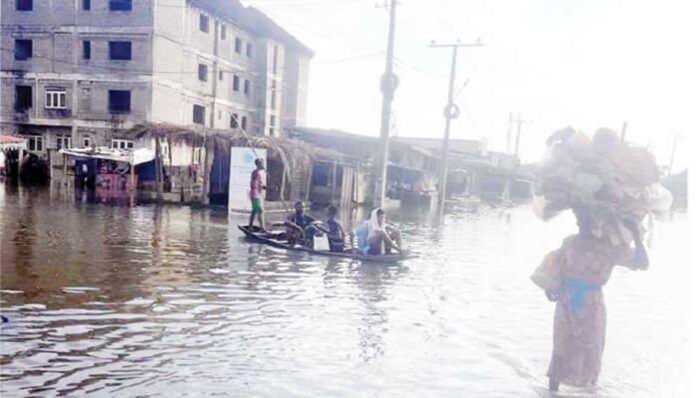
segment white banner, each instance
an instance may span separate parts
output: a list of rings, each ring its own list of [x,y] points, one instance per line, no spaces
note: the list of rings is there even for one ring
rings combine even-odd
[[[228,209],[231,211],[241,211],[239,210],[251,211],[251,206],[249,197],[250,189],[250,183],[251,173],[256,169],[255,162],[257,156],[264,160],[264,166],[266,163],[266,150],[256,148],[253,150],[249,147],[231,147],[230,154],[229,200]],[[264,180],[266,183],[266,175],[264,172]]]

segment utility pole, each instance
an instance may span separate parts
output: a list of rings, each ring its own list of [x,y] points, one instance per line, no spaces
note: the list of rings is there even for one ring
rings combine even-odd
[[[673,144],[668,173],[668,177],[671,177],[672,175],[674,161],[678,138],[679,138],[679,134],[675,134],[673,138]]]
[[[509,112],[508,123],[507,135],[506,152],[510,153],[512,149],[511,147],[512,139],[512,129],[513,117],[512,112]]]
[[[523,120],[519,114],[518,114],[516,122],[517,124],[517,133],[515,143],[515,150],[514,155],[519,158],[519,146],[521,134],[522,125],[525,124],[531,124],[531,120]]]
[[[451,120],[457,118],[460,112],[458,107],[453,102],[453,96],[454,84],[456,76],[456,66],[458,49],[461,47],[479,47],[483,46],[479,38],[476,43],[460,43],[458,39],[456,43],[448,44],[436,44],[433,40],[429,47],[432,48],[452,48],[452,56],[447,105],[444,109],[444,116],[446,121],[444,138],[442,147],[440,171],[438,200],[439,202],[439,214],[442,215],[444,211],[444,207],[446,191],[448,167],[448,152]]]
[[[626,132],[627,128],[627,123],[625,120],[622,125],[621,134],[621,141],[625,141]]]
[[[385,197],[389,148],[390,123],[391,113],[391,105],[393,100],[394,92],[398,83],[397,77],[393,72],[393,64],[396,8],[397,0],[391,0],[389,9],[390,19],[387,48],[385,71],[381,79],[381,89],[383,97],[382,106],[380,137],[378,150],[374,166],[375,183],[374,192],[374,200],[377,207],[383,207]]]

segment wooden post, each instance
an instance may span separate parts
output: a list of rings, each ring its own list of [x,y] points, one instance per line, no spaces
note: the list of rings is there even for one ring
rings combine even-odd
[[[157,198],[161,203],[162,197],[163,184],[162,171],[162,166],[161,149],[160,140],[159,136],[156,136],[155,139],[156,148],[155,161],[157,192]]]
[[[207,205],[210,203],[209,192],[210,188],[209,183],[209,176],[210,170],[212,167],[212,163],[209,169],[209,152],[207,144],[207,140],[205,136],[204,137],[203,149],[205,152],[204,156],[203,169],[203,197],[202,199],[204,204]]]
[[[333,163],[332,176],[332,191],[331,200],[332,204],[334,203],[335,199],[336,188],[337,180],[337,163],[334,159]]]
[[[283,163],[282,166],[281,180],[280,191],[280,200],[284,202],[285,197],[284,196],[286,181],[286,172],[285,168],[288,166]]]
[[[314,162],[312,158],[310,156],[309,161],[309,168],[307,185],[307,189],[305,197],[305,201],[309,201],[310,199],[310,195],[312,184],[313,170]]]
[[[130,178],[131,182],[130,185],[131,197],[133,196],[133,192],[135,192],[135,163],[131,163],[130,166]]]
[[[20,176],[21,175],[23,159],[24,157],[24,148],[20,148],[18,152],[18,160],[16,172],[17,172],[16,177],[18,180]]]
[[[63,168],[63,185],[66,186],[68,185],[67,168],[68,164],[67,155],[63,154],[63,163],[64,161]]]

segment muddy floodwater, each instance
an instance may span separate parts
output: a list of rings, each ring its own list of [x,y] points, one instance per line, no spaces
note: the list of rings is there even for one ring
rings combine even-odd
[[[145,205],[131,207],[89,203],[51,193],[48,189],[0,186],[1,282],[1,313],[11,320],[0,329],[0,392],[3,397],[45,396],[166,397],[232,396],[240,397],[545,397],[546,373],[551,351],[553,306],[528,278],[542,257],[576,229],[570,214],[545,223],[537,219],[528,207],[500,208],[481,206],[477,213],[451,208],[441,228],[425,213],[391,210],[391,219],[402,226],[406,243],[421,256],[391,267],[296,254],[245,241],[235,226],[247,218],[216,209]],[[688,230],[686,213],[675,213],[656,220],[648,242],[653,265],[646,273],[617,268],[605,289],[608,317],[607,343],[599,385],[593,390],[564,390],[560,396],[605,397],[687,397],[688,291]]]

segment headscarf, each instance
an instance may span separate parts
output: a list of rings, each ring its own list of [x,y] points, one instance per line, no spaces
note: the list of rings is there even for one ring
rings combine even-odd
[[[379,224],[379,220],[378,222],[379,217],[377,213],[382,209],[379,208],[375,208],[371,213],[371,215],[368,224],[368,240],[372,239],[374,235],[378,232],[383,230],[383,229]]]

